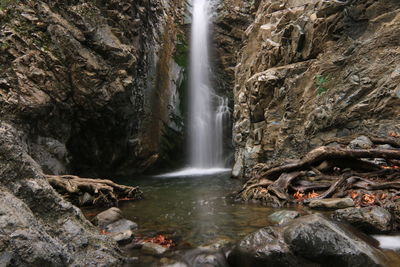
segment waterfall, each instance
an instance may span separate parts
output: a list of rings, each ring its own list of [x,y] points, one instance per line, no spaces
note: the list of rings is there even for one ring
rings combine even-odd
[[[209,76],[210,69],[209,54],[209,39],[210,11],[211,7],[208,0],[193,0],[193,13],[191,35],[190,64],[190,99],[189,104],[190,108],[189,113],[189,143],[190,165],[193,168],[199,168],[203,169],[224,167],[223,137],[224,123],[229,112],[227,100],[216,95],[211,87]]]

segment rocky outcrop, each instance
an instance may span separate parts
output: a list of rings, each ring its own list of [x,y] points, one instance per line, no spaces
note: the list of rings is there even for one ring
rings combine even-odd
[[[0,249],[0,257],[5,266],[121,266],[123,260],[115,244],[107,237],[99,235],[96,229],[85,219],[80,210],[60,197],[47,182],[40,167],[28,154],[28,146],[23,140],[21,133],[8,124],[0,123]],[[8,260],[4,263],[3,258]]]
[[[71,170],[77,173],[100,176],[111,172],[131,170],[138,173],[153,164],[162,155],[161,142],[165,127],[171,127],[179,132],[180,128],[170,117],[180,117],[178,88],[182,79],[182,69],[174,60],[175,46],[184,11],[185,1],[119,1],[94,2],[90,1],[27,1],[7,1],[8,5],[2,12],[1,20],[0,47],[2,55],[0,65],[1,72],[0,81],[0,117],[23,131],[29,147],[29,153],[43,168],[47,174],[64,174]]]
[[[233,266],[325,266],[381,266],[385,265],[385,260],[382,253],[357,235],[344,227],[328,220],[322,215],[315,214],[296,219],[285,226],[277,227],[267,227],[247,236],[237,244],[228,257],[228,262]]]
[[[267,0],[257,1],[254,22],[246,29],[243,48],[241,49],[235,72],[234,142],[236,146],[234,176],[241,177],[248,177],[252,166],[260,162],[279,163],[286,158],[298,158],[313,148],[326,144],[330,138],[363,133],[383,137],[389,134],[396,136],[400,131],[397,119],[399,115],[400,93],[399,83],[400,79],[398,62],[399,58],[398,47],[400,43],[398,36],[399,26],[400,2],[393,0],[376,1],[368,0],[355,1]]]

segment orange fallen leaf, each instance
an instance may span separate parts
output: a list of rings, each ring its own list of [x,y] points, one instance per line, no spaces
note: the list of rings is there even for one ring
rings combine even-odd
[[[354,191],[350,193],[350,196],[353,200],[357,198],[359,195],[357,192]]]
[[[364,194],[362,198],[363,204],[370,205],[374,204],[375,202],[375,196],[371,194]]]
[[[304,194],[299,192],[298,190],[293,196],[295,199],[300,200],[304,198]]]
[[[389,132],[389,136],[392,137],[400,137],[400,135],[395,132],[391,131],[393,132]]]
[[[387,196],[387,195],[383,193],[380,198],[380,200],[384,200]]]
[[[318,197],[321,195],[313,191],[312,193],[310,192],[308,193],[307,198],[311,199],[314,198]]]
[[[148,242],[158,244],[164,247],[169,248],[176,245],[174,243],[171,239],[169,239],[162,235],[158,235],[152,238],[145,239],[144,242]]]

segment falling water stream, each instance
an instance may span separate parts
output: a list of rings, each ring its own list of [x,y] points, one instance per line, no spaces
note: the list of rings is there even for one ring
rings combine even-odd
[[[209,77],[210,68],[209,51],[209,30],[211,6],[208,0],[193,0],[193,12],[191,36],[190,63],[190,92],[189,132],[189,141],[190,167],[199,169],[224,168],[223,154],[223,124],[229,113],[227,100],[222,97],[216,95],[212,89]]]

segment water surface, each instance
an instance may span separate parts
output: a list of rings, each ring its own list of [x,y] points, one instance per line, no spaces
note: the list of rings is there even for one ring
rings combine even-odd
[[[144,193],[145,199],[141,201],[121,203],[120,207],[125,217],[138,223],[140,233],[146,236],[164,232],[176,235],[184,242],[197,246],[204,245],[223,240],[228,241],[237,241],[246,235],[260,228],[271,224],[267,219],[268,215],[277,210],[257,205],[236,203],[227,195],[240,188],[242,182],[230,178],[230,172],[224,172],[209,175],[195,176],[165,177],[161,176],[145,177],[138,179],[126,179],[117,182],[127,184],[138,185]]]

